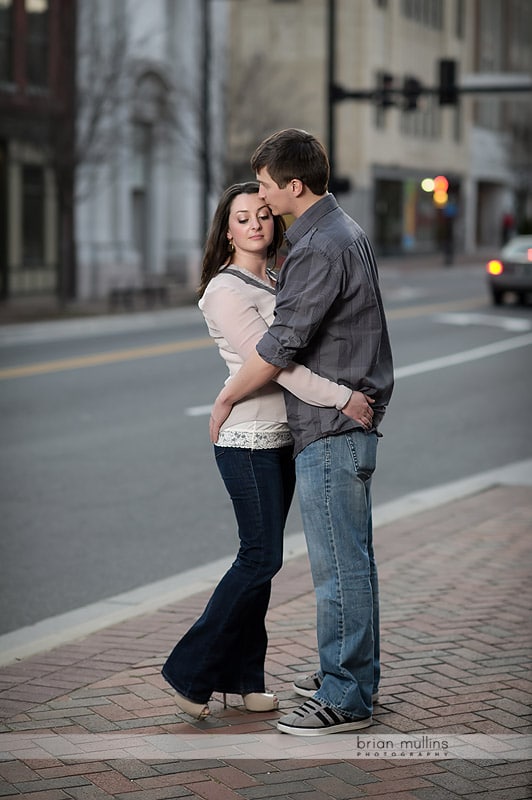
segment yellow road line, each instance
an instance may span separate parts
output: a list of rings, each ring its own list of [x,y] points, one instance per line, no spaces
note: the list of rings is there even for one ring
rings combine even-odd
[[[0,369],[0,380],[37,375],[101,365],[171,354],[212,346],[213,340],[208,336],[197,339],[116,351],[62,359],[34,364]]]
[[[158,356],[168,355],[198,349],[202,349],[213,345],[213,341],[209,336],[201,338],[150,346],[68,358],[0,369],[0,380],[33,376],[133,360]],[[409,318],[447,311],[455,311],[486,306],[486,296],[481,297],[420,306],[411,306],[404,308],[387,311],[387,319],[402,319]]]

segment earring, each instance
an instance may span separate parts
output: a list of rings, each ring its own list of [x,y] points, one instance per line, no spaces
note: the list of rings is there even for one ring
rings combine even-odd
[[[234,243],[232,239],[229,239],[228,242],[228,247],[229,251],[231,254],[235,252],[235,248]]]

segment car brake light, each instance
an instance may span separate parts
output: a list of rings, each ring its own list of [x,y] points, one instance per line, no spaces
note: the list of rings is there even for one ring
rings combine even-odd
[[[486,267],[487,271],[490,275],[499,275],[503,273],[503,264],[498,260],[492,260],[488,262]]]
[[[528,248],[527,255],[529,261],[532,261],[532,248]]]

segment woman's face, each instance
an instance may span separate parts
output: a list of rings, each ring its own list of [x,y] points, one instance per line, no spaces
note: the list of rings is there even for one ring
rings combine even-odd
[[[266,256],[267,250],[274,237],[274,219],[269,208],[261,198],[255,193],[251,194],[243,193],[234,198],[230,208],[227,237],[233,244],[235,248],[235,258],[239,253],[248,254],[260,254]]]

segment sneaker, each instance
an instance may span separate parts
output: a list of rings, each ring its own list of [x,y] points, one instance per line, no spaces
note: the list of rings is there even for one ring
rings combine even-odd
[[[313,674],[299,677],[294,681],[293,686],[294,690],[298,695],[306,697],[312,697],[321,686],[322,680],[319,672],[314,672]]]
[[[362,729],[372,725],[372,717],[357,719],[352,719],[327,706],[316,699],[311,698],[300,707],[288,714],[281,717],[277,723],[278,730],[284,733],[305,736],[317,736]]]
[[[322,680],[319,672],[316,671],[310,675],[298,677],[293,684],[293,689],[298,695],[306,697],[313,697],[321,686]],[[378,702],[379,698],[378,691],[372,695],[372,701],[374,704]]]

